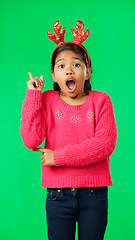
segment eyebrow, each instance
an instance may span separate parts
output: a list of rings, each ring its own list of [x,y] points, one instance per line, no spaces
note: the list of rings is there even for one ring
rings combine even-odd
[[[61,61],[66,59],[62,58],[58,60],[55,64],[56,64],[60,61]],[[74,57],[71,59],[76,59],[81,61],[81,62],[83,61],[79,58]]]

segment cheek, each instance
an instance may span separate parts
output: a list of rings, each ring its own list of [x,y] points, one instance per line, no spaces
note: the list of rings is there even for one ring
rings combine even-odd
[[[85,68],[82,69],[81,68],[79,72],[78,70],[78,75],[82,77],[86,78],[87,73]]]
[[[62,72],[58,70],[56,70],[55,73],[55,78],[57,78],[62,75]]]
[[[57,71],[54,70],[54,75],[52,76],[54,76],[53,80],[56,81],[57,79],[57,74],[58,76]]]
[[[86,67],[83,72],[84,72],[84,73],[85,78],[87,74]]]

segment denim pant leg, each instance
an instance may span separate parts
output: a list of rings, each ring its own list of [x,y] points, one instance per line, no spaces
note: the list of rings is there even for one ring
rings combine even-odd
[[[48,231],[48,236],[49,240],[75,240],[76,220],[76,205],[74,209],[72,198],[72,194],[71,189],[65,189],[59,188],[52,189],[54,188],[47,188],[46,208],[46,212]]]
[[[78,222],[78,240],[103,240],[107,224],[108,212],[108,188],[106,185],[105,187],[85,188],[79,188],[77,196],[79,209]]]
[[[49,240],[75,240],[75,235],[76,221],[78,221],[78,240],[103,240],[107,224],[108,206],[108,188],[106,187],[87,188],[73,188],[57,189],[47,188],[46,208],[46,212],[48,229],[48,236]]]

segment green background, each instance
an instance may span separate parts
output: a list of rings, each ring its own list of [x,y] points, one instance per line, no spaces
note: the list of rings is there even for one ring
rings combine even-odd
[[[49,28],[53,32],[53,24],[56,20],[60,20],[63,27],[67,28],[65,36],[65,41],[73,41],[73,36],[70,30],[76,23],[78,19],[84,21],[85,25],[85,29],[90,28],[90,35],[84,44],[89,53],[92,63],[92,69],[93,71],[91,79],[92,90],[96,90],[107,92],[110,96],[112,100],[118,129],[118,136],[117,145],[115,150],[111,157],[111,170],[113,185],[109,187],[109,207],[108,224],[105,235],[105,240],[120,240],[135,239],[134,223],[135,207],[134,175],[135,167],[135,139],[134,141],[135,130],[134,126],[135,120],[134,96],[135,80],[135,1],[116,0],[108,1],[89,0],[67,1],[54,1],[36,0],[11,1],[7,0],[0,3],[0,79],[1,86],[0,97],[1,108],[0,127],[1,136],[0,193],[0,239],[5,240],[40,240],[47,239],[47,231],[45,207],[46,188],[41,187],[41,154],[28,149],[24,146],[20,134],[20,124],[22,103],[26,96],[27,82],[29,79],[28,72],[32,73],[34,77],[43,74],[45,81],[44,90],[53,89],[53,82],[50,71],[50,60],[51,54],[56,45],[47,37],[46,33]]]

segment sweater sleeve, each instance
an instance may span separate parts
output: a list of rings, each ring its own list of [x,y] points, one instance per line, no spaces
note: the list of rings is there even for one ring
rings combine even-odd
[[[45,110],[43,106],[42,99],[42,94],[40,90],[27,89],[26,96],[26,97],[23,103],[22,110],[22,114],[20,130],[21,136],[24,144],[27,148],[32,149],[36,148],[37,147],[42,143],[46,136],[46,132],[45,115]]]
[[[107,93],[103,93],[101,97],[99,98],[95,97],[94,102],[95,106],[96,122],[95,134],[94,137],[92,137],[78,144],[74,145],[70,144],[63,148],[55,150],[54,153],[54,158],[55,166],[62,166],[66,165],[72,167],[77,167],[84,166],[96,163],[106,159],[108,157],[112,154],[115,148],[117,139],[117,128],[114,113],[113,107],[111,99]]]

